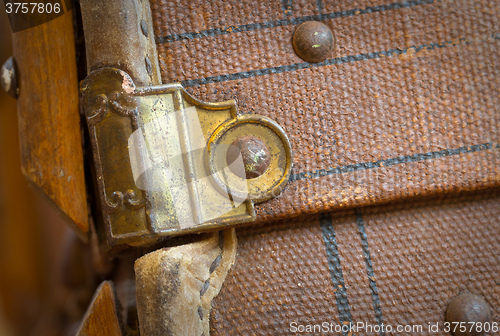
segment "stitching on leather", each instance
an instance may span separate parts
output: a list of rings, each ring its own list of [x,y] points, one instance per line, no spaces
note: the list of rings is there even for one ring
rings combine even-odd
[[[202,287],[200,291],[200,304],[198,308],[198,314],[201,322],[202,320],[203,322],[203,310],[201,306],[201,298],[207,291],[210,285],[210,277],[213,272],[220,266],[222,258],[224,242],[223,241],[223,235],[222,231],[219,231],[219,247],[221,251],[213,261],[210,266],[209,271],[209,277],[205,282]],[[202,336],[205,334],[203,333],[202,332]]]

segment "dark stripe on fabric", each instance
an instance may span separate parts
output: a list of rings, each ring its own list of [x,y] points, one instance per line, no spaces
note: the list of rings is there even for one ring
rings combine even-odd
[[[316,0],[316,4],[318,13],[321,14],[323,12],[324,8],[323,0]]]
[[[424,49],[429,50],[452,47],[459,45],[466,45],[472,43],[464,38],[454,41],[447,41],[435,43],[425,44],[403,48],[396,48],[383,51],[374,52],[334,58],[317,63],[296,63],[288,65],[253,70],[229,74],[225,75],[211,76],[199,79],[186,80],[181,82],[184,87],[190,87],[213,83],[223,82],[273,74],[276,74],[304,69],[349,63],[398,55],[406,54],[411,49],[417,52]],[[496,33],[489,36],[494,39],[500,39],[500,33]]]
[[[345,17],[372,13],[411,7],[439,2],[439,0],[414,0],[394,3],[385,5],[374,6],[363,8],[354,9],[316,15],[306,16],[256,23],[252,23],[241,25],[210,29],[197,32],[192,32],[156,37],[156,43],[160,44],[178,41],[184,39],[193,39],[242,32],[282,26],[294,25],[313,20],[320,21]],[[292,1],[281,0],[285,3],[291,2]]]
[[[335,296],[337,305],[338,315],[341,323],[347,322],[352,323],[352,318],[343,275],[340,256],[338,252],[338,247],[335,232],[333,226],[332,219],[330,214],[321,214],[319,219],[326,251],[326,255],[332,283],[335,291]]]
[[[385,336],[385,333],[382,327],[383,323],[383,318],[376,281],[373,269],[373,265],[369,249],[367,235],[366,233],[361,209],[355,209],[356,222],[357,224],[359,234],[361,239],[361,243],[365,261],[368,278],[369,286],[370,286],[372,299],[376,321],[379,326],[381,326],[379,334],[381,336]]]
[[[293,12],[293,7],[292,0],[281,0],[282,4],[282,9],[285,16],[291,16]]]
[[[307,172],[292,174],[289,181],[295,181],[339,174],[348,173],[361,170],[371,169],[400,164],[416,162],[429,160],[439,158],[467,153],[477,152],[494,148],[495,146],[490,143],[481,144],[470,146],[466,146],[454,149],[449,149],[398,157],[371,162],[360,163],[329,169],[323,169]],[[497,144],[496,148],[499,148]]]

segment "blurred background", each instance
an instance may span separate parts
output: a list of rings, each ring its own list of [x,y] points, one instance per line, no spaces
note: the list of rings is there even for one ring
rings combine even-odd
[[[16,100],[0,88],[0,336],[35,335],[59,335],[59,326],[66,321],[60,321],[60,316],[55,313],[56,308],[70,294],[65,292],[62,283],[61,267],[64,263],[63,257],[74,244],[75,237],[52,207],[28,182],[22,175],[20,165],[19,138],[16,105]],[[11,30],[8,18],[5,11],[0,11],[0,66],[12,55]]]

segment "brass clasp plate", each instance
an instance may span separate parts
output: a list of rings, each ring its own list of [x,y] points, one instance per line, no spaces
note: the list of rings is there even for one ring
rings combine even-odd
[[[220,228],[255,220],[254,203],[267,200],[277,195],[288,181],[292,163],[292,156],[289,141],[280,126],[268,118],[257,115],[238,115],[235,101],[216,103],[201,102],[188,94],[179,83],[147,87],[136,87],[129,75],[120,70],[112,68],[101,68],[91,73],[81,85],[82,102],[89,130],[94,160],[94,170],[102,214],[102,222],[109,247],[119,244],[138,245],[150,244],[163,236],[169,236]]]

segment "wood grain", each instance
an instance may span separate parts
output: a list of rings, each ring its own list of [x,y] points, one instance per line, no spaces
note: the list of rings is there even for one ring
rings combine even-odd
[[[83,156],[78,105],[78,86],[72,17],[72,11],[47,23],[13,34],[13,53],[19,71],[20,93],[18,101],[18,109],[22,170],[24,175],[50,199],[69,220],[80,237],[86,239],[88,235],[88,217],[83,162]]]
[[[11,327],[0,330],[0,335],[12,335],[9,330],[20,335],[27,335],[40,312],[40,304],[46,293],[46,283],[41,275],[43,271],[43,249],[39,241],[42,234],[38,219],[38,211],[26,211],[25,204],[33,204],[36,200],[20,170],[20,160],[16,108],[16,100],[9,96],[4,90],[0,88],[0,240],[0,308],[2,316],[0,320]],[[0,65],[12,55],[11,44],[11,29],[6,12],[0,11]],[[27,305],[33,309],[27,310]]]
[[[116,298],[112,282],[106,281],[101,284],[97,290],[93,300],[89,307],[79,331],[77,332],[76,336],[90,336],[94,335],[99,336],[117,336],[122,335],[121,325],[119,319]]]

